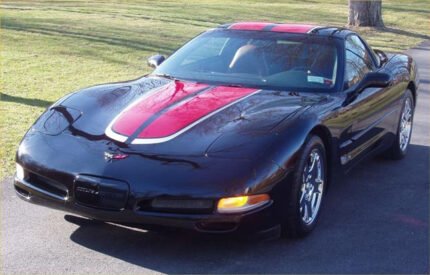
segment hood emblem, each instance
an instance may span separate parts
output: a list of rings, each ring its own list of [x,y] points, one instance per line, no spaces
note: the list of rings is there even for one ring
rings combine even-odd
[[[128,156],[127,154],[121,153],[104,152],[104,158],[106,161],[119,160],[127,158]]]

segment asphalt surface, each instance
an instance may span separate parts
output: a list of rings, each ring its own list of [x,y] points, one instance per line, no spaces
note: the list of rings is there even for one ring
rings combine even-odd
[[[62,212],[26,203],[17,198],[12,187],[12,179],[8,178],[1,183],[1,261],[3,274],[27,274],[31,273],[58,274],[70,273],[75,274],[192,273],[390,273],[429,273],[429,202],[430,112],[430,40],[409,51],[418,63],[422,80],[419,95],[412,140],[407,157],[399,162],[377,158],[366,162],[356,168],[340,182],[333,185],[326,198],[319,225],[310,237],[300,240],[281,239],[263,242],[242,242],[229,239],[211,238],[185,233],[153,233],[107,224],[89,222],[82,218],[67,216]]]

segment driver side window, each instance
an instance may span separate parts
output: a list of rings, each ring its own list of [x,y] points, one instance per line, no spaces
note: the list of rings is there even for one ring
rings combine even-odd
[[[366,48],[359,38],[355,35],[350,35],[346,40],[345,48],[346,52],[345,67],[345,72],[344,89],[346,89],[353,86],[362,80],[366,74],[372,70],[372,63],[371,58]]]

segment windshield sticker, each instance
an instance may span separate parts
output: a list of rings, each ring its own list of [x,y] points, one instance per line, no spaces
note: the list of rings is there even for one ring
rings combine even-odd
[[[310,82],[319,83],[324,84],[324,79],[323,77],[315,76],[308,75],[307,77],[307,81]]]

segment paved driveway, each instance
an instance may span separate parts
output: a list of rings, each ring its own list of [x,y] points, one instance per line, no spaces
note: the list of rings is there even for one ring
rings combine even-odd
[[[85,219],[68,216],[61,212],[24,203],[14,195],[11,177],[2,182],[1,209],[1,263],[6,274],[46,273],[50,274],[77,273],[81,274],[180,273],[429,273],[429,175],[430,129],[429,125],[430,81],[430,42],[409,51],[418,61],[422,78],[422,82],[411,147],[407,158],[398,162],[379,159],[371,160],[355,169],[340,183],[333,185],[328,195],[319,225],[314,233],[306,239],[295,241],[282,239],[268,242],[248,243],[203,237],[190,234],[167,234],[144,232],[114,225],[88,223]]]

